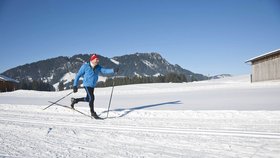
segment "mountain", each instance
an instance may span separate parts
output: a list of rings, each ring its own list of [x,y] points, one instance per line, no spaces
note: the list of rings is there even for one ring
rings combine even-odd
[[[209,79],[219,79],[223,78],[232,77],[232,75],[230,74],[219,74],[221,75],[217,75],[209,77]]]
[[[118,61],[115,63],[119,64],[121,70],[121,75],[126,76],[132,77],[136,75],[137,76],[154,76],[165,75],[172,72],[174,73],[183,74],[184,74],[189,80],[190,76],[195,76],[197,80],[203,80],[207,78],[206,76],[200,74],[196,74],[188,70],[182,68],[178,65],[177,64],[173,65],[171,64],[158,53],[136,53],[134,54],[126,55],[112,58],[111,62],[112,61]]]
[[[59,82],[63,81],[65,85],[70,82],[74,78],[80,67],[83,63],[88,61],[90,57],[90,54],[79,54],[71,57],[60,56],[58,57],[27,64],[10,69],[2,73],[4,75],[18,80],[41,81],[48,83],[57,87]],[[175,73],[184,74],[188,80],[203,80],[208,78],[201,74],[197,74],[183,68],[178,65],[172,65],[158,53],[136,53],[132,54],[114,57],[110,59],[109,57],[99,56],[100,60],[100,65],[106,68],[114,68],[119,67],[120,69],[119,76],[125,76],[129,77],[138,76],[155,76],[164,75],[168,73]]]

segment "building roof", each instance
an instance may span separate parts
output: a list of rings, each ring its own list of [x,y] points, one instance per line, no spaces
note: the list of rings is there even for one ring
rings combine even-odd
[[[4,81],[8,81],[12,82],[19,83],[19,81],[13,79],[3,75],[0,75],[0,80]]]
[[[269,56],[277,54],[280,54],[280,49],[278,49],[273,51],[257,56],[252,58],[246,61],[245,63],[252,62],[256,60],[258,60],[266,57]]]

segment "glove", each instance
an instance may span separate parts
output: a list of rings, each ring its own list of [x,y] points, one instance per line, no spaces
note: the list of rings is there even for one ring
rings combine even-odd
[[[114,68],[114,73],[118,73],[119,69],[118,67],[116,68]]]
[[[73,88],[73,92],[75,93],[79,90],[78,89],[75,85]]]

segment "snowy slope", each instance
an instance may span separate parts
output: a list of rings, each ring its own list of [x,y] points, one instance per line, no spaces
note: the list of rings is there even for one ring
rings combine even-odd
[[[41,110],[48,105],[48,101],[54,101],[68,94],[71,91],[55,92],[43,92],[19,90],[14,92],[0,93],[0,157],[218,157],[280,157],[280,82],[263,82],[250,84],[248,75],[199,82],[185,83],[142,84],[115,87],[109,118],[105,120],[93,120],[72,110],[54,105],[45,111]],[[96,96],[95,107],[100,116],[105,117],[111,90],[111,88],[98,88],[95,90]],[[86,94],[82,88],[77,92],[59,103],[69,105],[71,97],[82,97]],[[80,103],[75,107],[81,111],[88,114],[89,110],[87,103]]]

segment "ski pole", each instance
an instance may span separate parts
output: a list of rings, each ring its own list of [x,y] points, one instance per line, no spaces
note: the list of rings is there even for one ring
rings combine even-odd
[[[113,79],[113,84],[111,92],[111,94],[108,107],[107,113],[107,117],[108,119],[109,111],[110,107],[113,93],[115,81],[114,82],[115,76]]]
[[[63,97],[54,102],[48,106],[43,109],[44,110],[55,104],[68,96],[74,92],[72,91]]]

